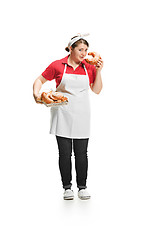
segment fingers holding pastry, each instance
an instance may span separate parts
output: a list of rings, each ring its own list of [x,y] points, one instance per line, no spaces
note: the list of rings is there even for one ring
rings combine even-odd
[[[96,69],[101,70],[103,67],[103,61],[101,57],[97,62],[96,67],[95,65]]]
[[[40,104],[44,104],[42,102],[41,94],[40,93],[36,95],[36,94],[33,95],[36,102],[36,103]]]

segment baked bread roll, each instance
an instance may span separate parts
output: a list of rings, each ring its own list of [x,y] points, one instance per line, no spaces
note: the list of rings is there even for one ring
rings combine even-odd
[[[98,53],[94,52],[89,52],[88,55],[93,57],[91,58],[87,58],[85,59],[87,63],[91,64],[92,65],[96,65],[99,60],[100,59],[101,59],[100,55]]]
[[[63,95],[62,93],[50,91],[51,92],[42,92],[40,101],[46,103],[46,104],[59,103],[63,102],[68,101],[68,98],[63,96]]]

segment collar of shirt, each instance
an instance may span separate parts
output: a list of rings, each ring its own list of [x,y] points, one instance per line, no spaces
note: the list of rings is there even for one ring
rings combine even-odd
[[[62,59],[62,63],[65,64],[69,65],[68,64],[68,57],[71,55],[67,55],[66,57]],[[86,61],[84,60],[79,64],[82,65],[80,64],[85,65]]]

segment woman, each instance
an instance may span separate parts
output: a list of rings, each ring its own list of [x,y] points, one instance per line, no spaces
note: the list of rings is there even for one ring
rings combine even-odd
[[[72,178],[71,171],[72,165],[71,161],[72,149],[73,149],[75,157],[76,178],[78,190],[78,197],[83,200],[91,198],[86,188],[88,165],[88,161],[87,150],[90,133],[90,115],[89,96],[88,91],[90,87],[93,92],[97,94],[101,92],[102,87],[101,70],[103,66],[103,59],[99,60],[96,66],[88,64],[84,59],[86,57],[89,44],[83,35],[79,35],[72,38],[65,50],[71,53],[64,58],[51,63],[46,69],[35,81],[33,87],[33,93],[36,103],[40,95],[39,92],[42,86],[46,81],[55,79],[56,83],[56,91],[62,92],[64,96],[68,98],[68,104],[55,108],[51,108],[51,120],[50,133],[56,136],[59,152],[59,166],[63,187],[65,191],[63,196],[65,200],[74,199],[74,193],[71,189],[72,183],[71,185]]]

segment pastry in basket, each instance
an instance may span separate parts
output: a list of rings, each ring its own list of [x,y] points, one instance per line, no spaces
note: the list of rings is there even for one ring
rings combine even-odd
[[[51,91],[49,92],[42,92],[41,97],[41,99],[38,99],[42,102],[48,104],[56,103],[60,103],[67,102],[68,100],[67,98],[63,96],[64,95],[58,92],[55,92]]]
[[[89,58],[87,58],[85,59],[87,63],[91,64],[92,65],[96,65],[99,60],[100,58],[101,60],[101,57],[98,53],[94,52],[89,52],[88,55],[93,57]]]

